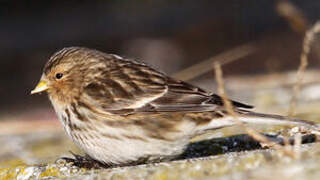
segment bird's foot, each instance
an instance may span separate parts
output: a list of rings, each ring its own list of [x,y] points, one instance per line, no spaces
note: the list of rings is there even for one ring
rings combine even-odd
[[[71,164],[79,168],[94,169],[106,168],[110,168],[111,167],[98,161],[92,158],[88,155],[83,156],[79,155],[76,154],[70,151],[70,152],[74,157],[75,158],[63,157],[57,160],[62,160],[66,162],[67,163],[73,163]]]

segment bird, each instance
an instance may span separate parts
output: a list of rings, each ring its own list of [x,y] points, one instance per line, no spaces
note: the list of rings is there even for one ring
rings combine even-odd
[[[42,75],[38,84],[31,94],[46,92],[62,125],[67,134],[80,149],[84,151],[89,158],[101,164],[108,166],[120,166],[138,162],[155,162],[171,160],[178,156],[185,150],[191,139],[208,131],[226,127],[239,125],[237,121],[248,123],[280,125],[312,126],[312,122],[275,115],[264,114],[252,111],[253,106],[230,100],[238,119],[229,114],[224,105],[223,99],[218,95],[167,75],[142,62],[132,59],[124,58],[114,54],[108,54],[97,50],[84,47],[66,47],[53,54],[44,66]]]

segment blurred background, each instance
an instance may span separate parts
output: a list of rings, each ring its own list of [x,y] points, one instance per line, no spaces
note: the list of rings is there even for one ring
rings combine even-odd
[[[260,100],[266,97],[283,98],[280,100],[286,108],[291,95],[290,91],[282,91],[276,95],[271,94],[251,98],[254,87],[258,86],[266,91],[266,84],[278,87],[280,81],[291,90],[296,77],[295,73],[299,65],[303,39],[306,30],[310,28],[320,17],[320,1],[310,0],[230,0],[226,1],[218,0],[164,0],[160,1],[150,0],[110,0],[90,1],[76,0],[62,1],[58,0],[54,1],[47,0],[31,1],[22,0],[18,1],[0,0],[0,92],[1,96],[0,107],[0,133],[6,135],[26,132],[43,131],[63,131],[45,94],[31,96],[30,92],[39,80],[44,65],[52,54],[63,47],[74,46],[83,46],[143,61],[152,66],[178,78],[189,81],[204,88],[212,91],[216,90],[213,67],[213,62],[218,61],[224,65],[222,66],[227,87],[231,90],[230,96],[235,99],[259,106]],[[309,70],[316,70],[319,66],[319,43],[315,40],[312,44],[312,50],[309,56]],[[308,82],[314,82],[318,76],[317,71],[307,77]],[[315,89],[303,93],[309,96],[314,95]],[[265,101],[273,108],[274,99]],[[292,72],[288,78],[281,75]],[[266,78],[258,78],[263,75],[273,75]],[[281,100],[286,97],[286,101]]]
[[[24,0],[15,1],[9,0],[0,0],[0,92],[1,96],[0,107],[0,135],[0,141],[7,146],[0,149],[1,158],[11,156],[28,163],[40,162],[35,157],[48,156],[49,152],[57,154],[49,155],[54,159],[69,151],[72,143],[67,142],[61,127],[45,94],[31,96],[30,92],[39,80],[43,67],[51,55],[62,48],[70,46],[83,46],[142,61],[173,76],[190,82],[212,91],[216,91],[213,62],[221,62],[229,95],[234,99],[255,105],[264,112],[276,112],[285,115],[292,94],[291,90],[296,81],[296,74],[299,64],[305,32],[320,18],[320,1],[314,0],[196,0],[135,0],[101,0],[97,1],[71,0],[67,1],[57,0],[36,1]],[[314,36],[305,81],[310,84],[304,88],[300,100],[305,103],[301,112],[311,111],[310,100],[320,102],[320,84],[318,68],[320,64],[318,36]],[[45,134],[32,134],[28,139],[12,135],[27,133],[31,134],[42,130]],[[37,152],[36,155],[25,153],[28,148]],[[318,106],[314,106],[311,116],[318,112]],[[285,110],[278,109],[280,103]],[[48,139],[42,141],[43,136]]]
[[[320,16],[320,1],[307,0],[303,1],[265,0],[232,0],[228,1],[210,0],[195,1],[191,0],[134,1],[130,0],[88,1],[17,1],[1,0],[0,5],[0,48],[1,82],[0,91],[1,97],[0,110],[1,114],[11,117],[21,114],[27,119],[48,119],[43,116],[55,117],[46,95],[28,95],[39,79],[44,65],[52,54],[63,47],[74,46],[83,46],[143,61],[169,74],[174,75],[184,69],[202,62],[207,59],[243,46],[250,47],[247,53],[236,58],[223,66],[225,77],[248,74],[252,75],[278,73],[297,69],[305,30],[309,28]],[[210,90],[214,89],[214,76],[212,63],[206,63],[209,70],[194,76],[195,71],[187,72],[193,76],[185,79]],[[310,53],[309,67],[315,68],[320,65],[317,56],[317,51]],[[229,61],[223,57],[218,61]],[[185,78],[181,74],[179,78]],[[201,80],[206,79],[205,83]]]
[[[29,94],[39,79],[44,65],[50,56],[56,51],[64,47],[73,46],[83,46],[136,59],[143,61],[172,75],[188,67],[237,47],[250,43],[254,43],[255,51],[224,65],[223,69],[226,77],[231,75],[248,74],[274,73],[297,69],[301,50],[304,31],[320,17],[320,1],[308,0],[301,1],[297,0],[288,1],[274,0],[231,0],[227,1],[215,0],[169,0],[155,1],[151,0],[135,1],[129,0],[71,1],[30,1],[22,0],[18,1],[0,0],[0,83],[0,92],[1,96],[0,111],[5,114],[14,115],[22,111],[29,111],[35,108],[49,108],[50,105],[45,95],[30,96]],[[317,53],[310,53],[310,67],[314,68],[319,65],[319,61],[313,60]],[[210,71],[197,78],[211,78],[214,85],[213,71]]]

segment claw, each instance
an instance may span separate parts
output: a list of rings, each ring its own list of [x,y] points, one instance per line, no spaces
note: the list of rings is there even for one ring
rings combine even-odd
[[[72,152],[73,151],[68,151],[71,153],[74,158],[65,157],[59,158],[64,160],[68,163],[72,163],[75,167],[76,166],[80,168],[93,169],[91,168],[98,169],[103,168],[107,168],[112,167],[95,160],[88,155],[87,154],[84,156],[78,155]]]

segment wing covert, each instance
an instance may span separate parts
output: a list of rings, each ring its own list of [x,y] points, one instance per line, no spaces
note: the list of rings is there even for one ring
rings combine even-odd
[[[179,112],[183,111],[188,112],[214,111],[218,108],[222,109],[223,103],[221,98],[217,95],[209,93],[199,88],[184,82],[170,78],[163,73],[157,71],[143,64],[134,61],[118,59],[115,59],[114,67],[104,71],[92,81],[84,87],[84,95],[85,103],[97,109],[111,113],[120,114],[140,113],[153,112]],[[252,108],[252,106],[247,105],[237,102],[232,101],[234,106],[237,108]]]

